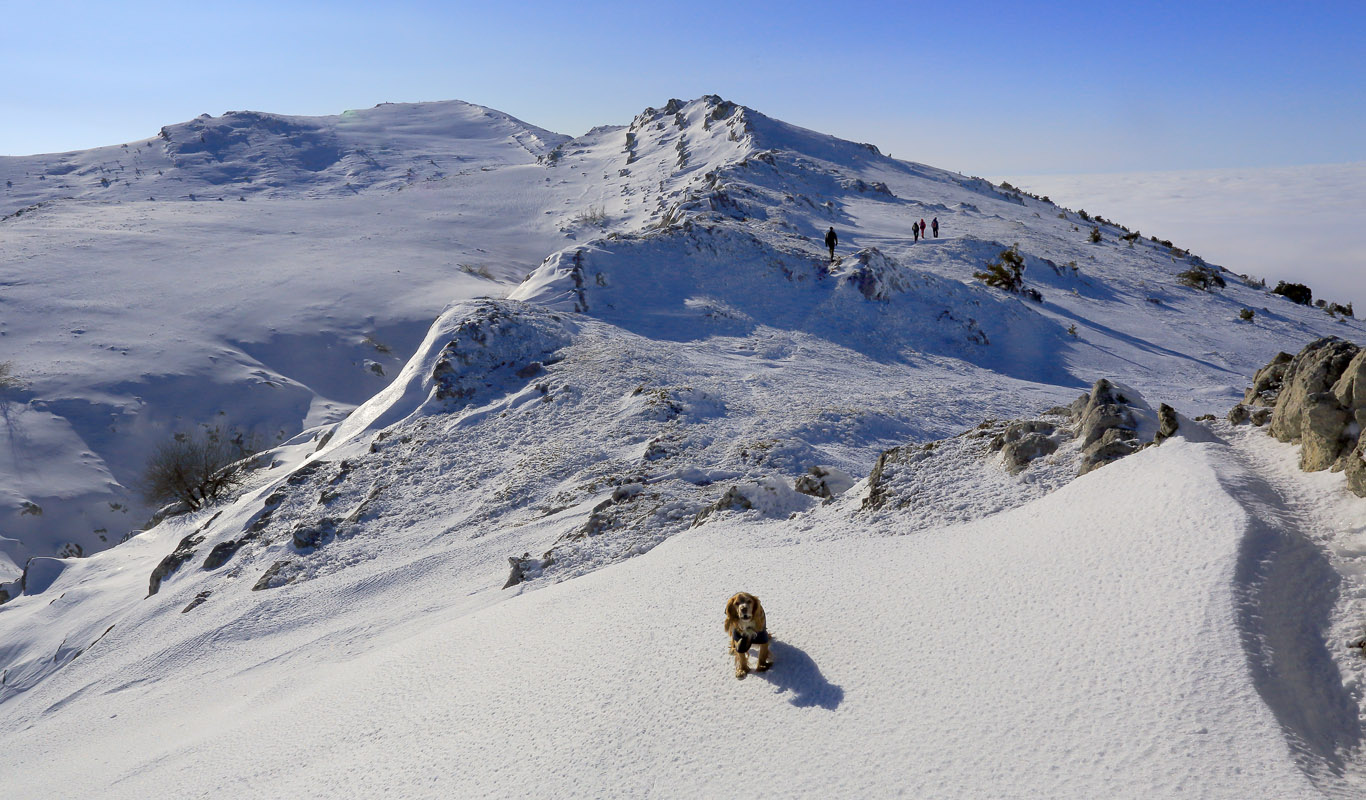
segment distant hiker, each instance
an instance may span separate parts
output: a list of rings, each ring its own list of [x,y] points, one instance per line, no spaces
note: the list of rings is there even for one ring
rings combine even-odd
[[[918,224],[913,223],[912,230],[913,230],[914,242],[918,243],[920,236],[920,230]]]
[[[919,222],[919,233],[922,238],[925,237],[926,227],[926,221],[922,218]]]
[[[932,220],[931,225],[932,230],[934,238],[938,238],[939,234],[939,225],[937,217]]]
[[[833,227],[830,227],[825,237],[825,243],[830,252],[830,261],[833,262],[835,258],[835,248],[838,242],[838,237]]]

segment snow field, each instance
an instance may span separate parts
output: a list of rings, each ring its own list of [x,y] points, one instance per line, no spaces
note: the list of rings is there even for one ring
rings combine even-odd
[[[67,764],[65,790],[132,798],[156,786],[185,797],[368,794],[387,796],[706,796],[752,784],[783,795],[895,796],[1315,797],[1319,792],[1291,758],[1279,726],[1249,680],[1237,580],[1240,554],[1252,523],[1240,498],[1221,487],[1246,477],[1226,446],[1175,441],[1105,468],[1029,505],[975,523],[893,539],[867,539],[850,520],[841,541],[772,543],[787,523],[709,525],[672,539],[641,557],[465,613],[452,606],[403,620],[371,640],[313,633],[306,625],[268,624],[256,653],[292,642],[278,657],[240,664],[239,648],[200,642],[192,656],[215,689],[206,695],[183,673],[132,669],[118,679],[145,687],[110,693],[112,676],[84,675],[78,660],[60,682],[92,680],[81,703],[42,712],[35,698],[21,695],[19,720],[45,723],[13,734],[6,752],[28,754],[5,768],[24,797],[52,796],[48,763]],[[777,665],[768,673],[733,679],[720,622],[725,598],[740,588],[760,595],[769,614]],[[332,605],[334,631],[387,627],[395,609],[386,603]],[[282,589],[292,608],[313,606],[331,593],[322,581]],[[448,583],[439,570],[407,583],[405,607]]]

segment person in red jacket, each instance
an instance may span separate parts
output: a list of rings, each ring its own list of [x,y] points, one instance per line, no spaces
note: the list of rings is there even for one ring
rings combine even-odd
[[[925,237],[926,225],[925,220],[922,218],[919,222],[919,232],[921,237]]]

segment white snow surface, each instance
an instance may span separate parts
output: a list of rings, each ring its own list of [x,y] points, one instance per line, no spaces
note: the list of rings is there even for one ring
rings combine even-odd
[[[1297,305],[1223,271],[1227,286],[1207,293],[1177,284],[1177,274],[1203,263],[1103,223],[1099,245],[1076,213],[980,180],[897,160],[708,96],[569,139],[466,103],[389,106],[322,120],[241,113],[168,127],[168,138],[82,153],[0,160],[22,212],[0,222],[0,357],[24,383],[0,396],[0,582],[15,598],[0,606],[0,772],[14,797],[194,797],[711,796],[752,787],[786,796],[1039,797],[1358,797],[1365,788],[1362,624],[1366,608],[1366,502],[1346,492],[1341,474],[1299,474],[1294,450],[1258,430],[1190,419],[1227,410],[1260,365],[1326,334],[1363,341],[1361,323]],[[970,435],[1071,402],[1101,376],[1123,386],[1149,439],[1160,401],[1182,412],[1178,437],[1077,478],[1075,440],[1012,476]],[[133,490],[144,455],[173,431],[203,425],[253,432],[273,445],[236,496],[116,542],[148,514]],[[775,669],[735,681],[721,623],[725,598],[743,589],[763,599],[774,636]],[[865,511],[869,471],[883,449],[943,440],[904,476],[916,502]],[[983,286],[972,274],[1014,245],[1041,302]],[[130,150],[166,161],[148,169],[105,186],[94,177]],[[798,480],[825,471],[833,498],[796,493]],[[908,230],[937,216],[943,238],[915,242]],[[842,237],[835,264],[820,242],[829,225]],[[142,194],[183,181],[196,198]],[[88,557],[54,558],[72,543]]]
[[[892,520],[877,539],[833,514],[797,522],[704,525],[636,558],[539,591],[499,592],[468,544],[407,560],[377,561],[325,578],[175,614],[195,587],[140,599],[145,573],[184,527],[171,523],[116,549],[78,562],[45,593],[7,607],[0,622],[34,631],[32,647],[68,663],[32,690],[11,674],[4,707],[8,731],[0,758],[10,791],[26,797],[138,797],[155,790],[186,797],[347,796],[712,796],[735,786],[738,757],[776,794],[804,796],[1031,797],[1351,797],[1340,750],[1357,745],[1356,671],[1344,685],[1327,651],[1324,583],[1333,568],[1296,526],[1281,527],[1256,514],[1289,510],[1248,461],[1248,449],[1288,462],[1294,452],[1257,434],[1257,440],[1231,444],[1171,442],[1097,471],[1029,505],[965,525],[900,537]],[[738,682],[732,677],[721,620],[725,597],[738,586],[760,595],[768,613],[776,667]],[[58,649],[52,620],[85,608],[78,642]],[[93,596],[121,597],[119,608],[90,609]],[[839,540],[807,541],[814,528],[840,530]]]

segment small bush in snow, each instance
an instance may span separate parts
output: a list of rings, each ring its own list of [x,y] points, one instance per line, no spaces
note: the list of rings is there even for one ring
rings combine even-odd
[[[607,217],[603,208],[599,206],[590,206],[587,210],[581,213],[572,220],[574,223],[587,226],[601,226],[606,223]]]
[[[1286,297],[1295,303],[1308,306],[1312,304],[1312,290],[1303,284],[1280,281],[1276,287],[1272,290],[1272,294],[1278,294]]]
[[[1242,308],[1239,313],[1239,319],[1243,321],[1253,321],[1255,316],[1254,310],[1250,308]]]
[[[1089,235],[1089,238],[1092,243],[1100,243],[1102,240],[1102,236],[1099,227],[1093,227]]]
[[[1226,286],[1226,282],[1216,270],[1205,266],[1197,265],[1177,275],[1179,281],[1182,285],[1208,292],[1213,287],[1222,288]]]
[[[229,438],[216,428],[192,434],[176,434],[170,441],[158,446],[149,459],[142,475],[141,487],[144,498],[150,503],[161,504],[176,501],[184,502],[191,510],[197,510],[219,499],[243,480],[249,458],[255,451],[255,447],[241,436]]]
[[[974,272],[974,277],[987,285],[1007,291],[1018,293],[1022,290],[1023,284],[1022,275],[1024,263],[1016,248],[1011,248],[1000,252],[999,261],[988,262],[986,271]]]
[[[1344,305],[1333,302],[1327,304],[1325,309],[1329,315],[1340,315],[1346,317],[1354,317],[1352,305],[1350,302]]]
[[[485,265],[472,265],[461,263],[457,265],[461,272],[479,277],[488,280],[494,280],[495,278]]]

